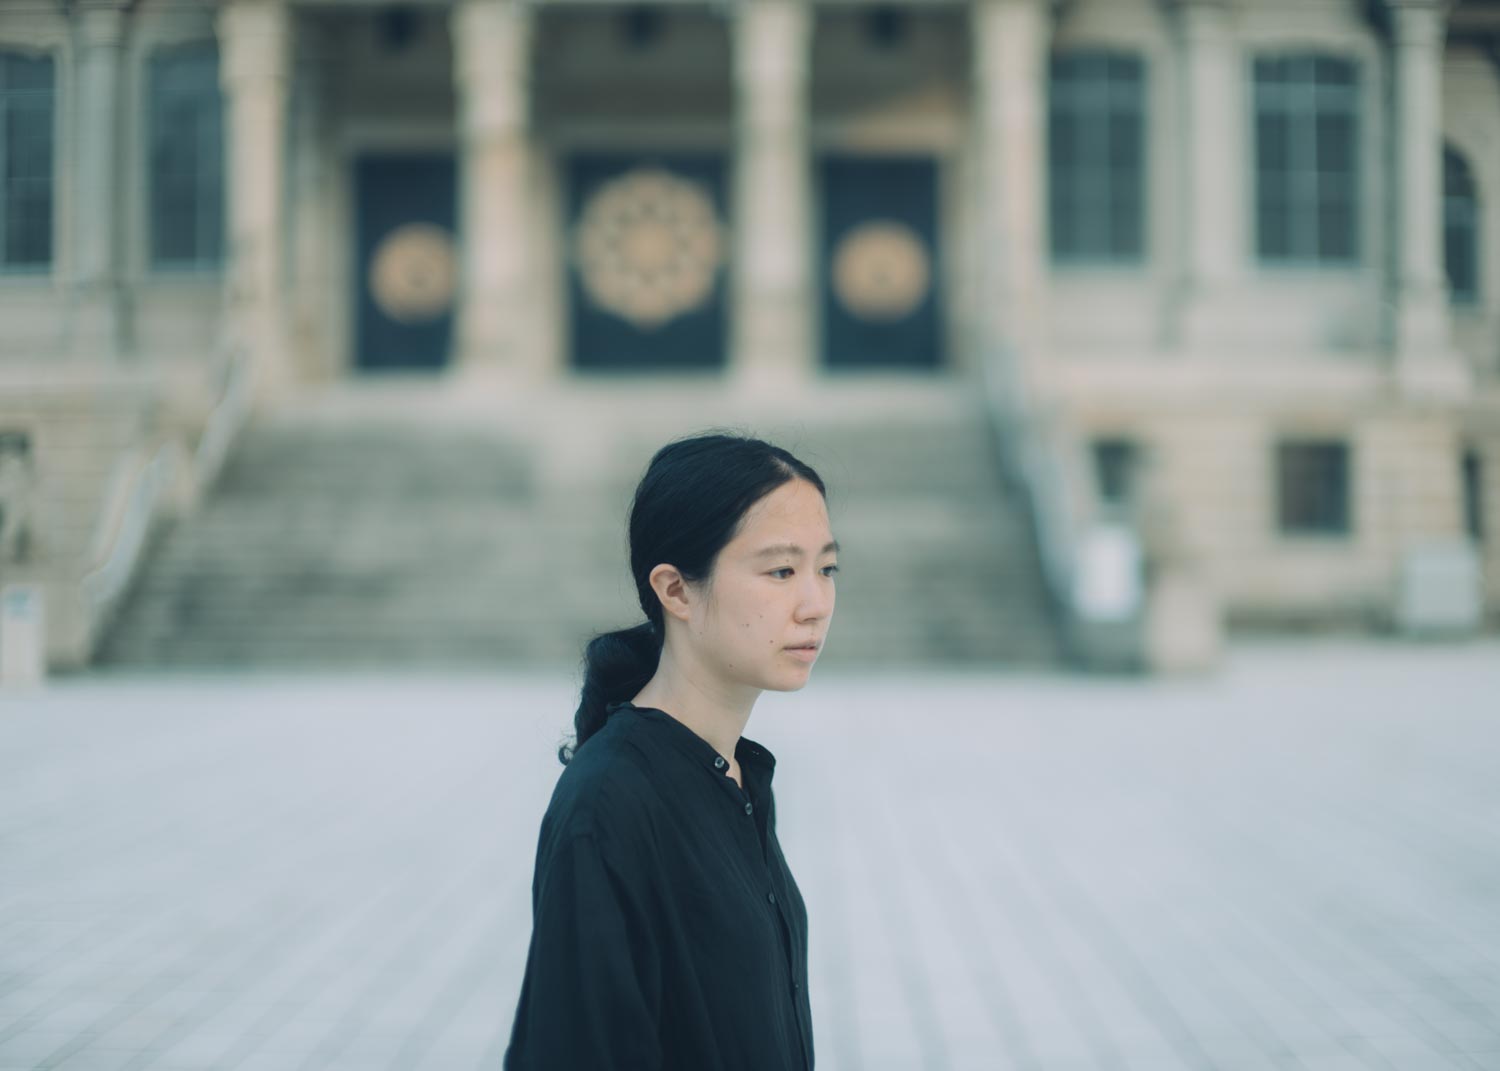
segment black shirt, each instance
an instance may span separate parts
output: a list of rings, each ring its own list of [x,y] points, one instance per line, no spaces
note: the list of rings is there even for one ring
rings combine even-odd
[[[583,744],[560,776],[541,824],[532,890],[533,928],[519,1001],[503,1066],[508,1071],[813,1071],[813,1038],[807,983],[807,919],[804,902],[777,842],[772,781],[776,757],[761,745],[741,735],[735,750],[744,790],[728,774],[728,761],[688,726],[660,709],[615,703],[606,724]]]

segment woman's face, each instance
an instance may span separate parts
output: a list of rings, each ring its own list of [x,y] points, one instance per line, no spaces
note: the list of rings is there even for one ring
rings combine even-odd
[[[691,600],[690,624],[699,657],[726,680],[760,689],[786,691],[804,687],[819,651],[794,652],[790,648],[811,642],[822,647],[834,610],[837,550],[823,497],[811,483],[795,478],[764,497],[747,512],[738,534],[723,548],[715,564],[711,588],[705,598]]]

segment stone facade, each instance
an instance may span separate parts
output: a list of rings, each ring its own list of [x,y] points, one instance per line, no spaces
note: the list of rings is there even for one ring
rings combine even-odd
[[[578,154],[716,156],[724,165],[723,355],[707,366],[731,394],[895,389],[904,377],[946,378],[964,392],[984,361],[1005,361],[1080,472],[1096,439],[1128,439],[1153,456],[1187,547],[1230,621],[1392,623],[1402,562],[1426,544],[1462,540],[1477,501],[1486,605],[1500,615],[1500,138],[1500,19],[1491,5],[1420,0],[980,0],[893,7],[772,0],[646,7],[490,0],[414,3],[397,10],[345,0],[227,0],[200,8],[162,0],[18,0],[0,9],[0,54],[51,55],[56,78],[52,258],[47,270],[0,273],[0,429],[27,431],[49,485],[54,533],[44,560],[4,565],[9,578],[46,575],[65,607],[105,511],[106,477],[128,448],[178,440],[191,456],[239,358],[260,408],[362,377],[362,159],[424,154],[449,159],[454,173],[451,339],[433,375],[472,406],[492,397],[597,389],[579,366],[572,232]],[[828,367],[825,158],[931,160],[936,203],[931,266],[942,351],[893,370]],[[1256,255],[1256,139],[1251,60],[1270,54],[1341,56],[1356,63],[1357,257],[1346,263],[1277,266]],[[1059,263],[1049,256],[1049,58],[1082,49],[1126,54],[1144,61],[1143,252],[1128,263]],[[195,40],[216,45],[225,168],[222,261],[190,270],[152,266],[150,57]],[[1277,442],[1311,438],[1347,449],[1347,532],[1289,536],[1277,528]],[[1467,159],[1478,191],[1478,301],[1452,305],[1444,275],[1442,145]],[[52,612],[50,648],[60,665],[88,659],[88,611]],[[1084,516],[1100,509],[1091,479],[1070,488]],[[1463,456],[1478,460],[1466,489]]]

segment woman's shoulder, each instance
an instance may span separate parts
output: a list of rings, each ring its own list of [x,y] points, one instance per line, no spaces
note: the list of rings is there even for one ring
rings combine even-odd
[[[623,733],[610,731],[608,725],[579,747],[558,778],[542,824],[557,839],[581,834],[594,836],[601,844],[630,843],[648,835],[654,827],[654,813],[660,802],[645,756]]]

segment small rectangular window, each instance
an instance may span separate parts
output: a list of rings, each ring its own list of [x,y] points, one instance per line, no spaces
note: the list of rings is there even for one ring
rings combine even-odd
[[[1258,255],[1263,262],[1291,264],[1350,263],[1357,261],[1359,208],[1358,69],[1355,61],[1332,56],[1285,55],[1257,57],[1253,66],[1256,238]]]
[[[1483,465],[1479,453],[1473,449],[1464,451],[1461,464],[1462,484],[1466,532],[1475,543],[1482,543],[1485,537],[1483,481]]]
[[[0,269],[12,271],[35,271],[49,269],[53,255],[54,142],[54,62],[50,56],[33,56],[15,52],[0,52]]]
[[[1443,211],[1445,268],[1452,302],[1459,305],[1475,305],[1479,303],[1479,215],[1476,183],[1467,159],[1453,146],[1445,146],[1443,153],[1443,178],[1444,184]]]
[[[1131,501],[1134,493],[1134,476],[1139,453],[1137,444],[1129,439],[1117,437],[1095,439],[1092,444],[1092,452],[1097,493],[1101,502],[1110,508],[1126,508]]]
[[[1350,532],[1350,507],[1349,448],[1341,441],[1289,440],[1278,443],[1276,454],[1278,525],[1284,535],[1342,535]]]
[[[1053,259],[1058,262],[1138,262],[1144,255],[1145,169],[1145,68],[1143,60],[1135,55],[1103,51],[1077,51],[1054,55],[1050,66],[1048,153],[1050,243]]]

